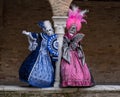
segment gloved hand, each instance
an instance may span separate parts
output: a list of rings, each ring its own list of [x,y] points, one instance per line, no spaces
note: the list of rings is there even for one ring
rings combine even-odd
[[[23,29],[22,34],[24,34],[28,36],[30,35],[30,32],[27,32],[25,29],[24,31]]]
[[[70,44],[70,47],[74,50],[77,48],[78,44],[74,42]]]

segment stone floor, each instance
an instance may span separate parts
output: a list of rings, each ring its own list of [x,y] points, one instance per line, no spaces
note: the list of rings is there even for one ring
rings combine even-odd
[[[82,91],[92,91],[90,92],[95,91],[93,92],[97,91],[95,92],[104,91],[120,91],[120,85],[97,85],[93,87],[85,88],[53,88],[55,87],[49,88],[39,88],[31,87],[23,86],[9,85],[0,85],[0,91],[43,91],[47,93],[47,92],[50,93],[62,93],[60,92],[65,93],[71,92]]]
[[[120,86],[118,85],[97,85],[93,87],[89,88],[33,88],[27,87],[13,86],[9,86],[1,85],[0,88],[0,97],[120,97]]]

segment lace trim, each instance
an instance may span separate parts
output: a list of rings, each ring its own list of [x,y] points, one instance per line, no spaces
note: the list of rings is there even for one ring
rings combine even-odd
[[[37,41],[37,37],[35,38],[33,37],[31,31],[28,37],[29,47],[27,48],[31,51],[35,50],[38,45]]]

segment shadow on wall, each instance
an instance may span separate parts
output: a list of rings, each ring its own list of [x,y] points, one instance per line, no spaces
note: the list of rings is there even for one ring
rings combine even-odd
[[[2,16],[2,22],[3,20],[2,26],[3,26],[0,30],[0,84],[21,84],[21,83],[18,78],[18,70],[22,62],[29,53],[28,49],[28,44],[27,37],[21,33],[23,29],[24,30],[25,30],[33,32],[41,32],[41,27],[40,29],[37,25],[38,21],[42,21],[47,19],[51,20],[52,14],[52,10],[48,0],[3,0],[1,5],[2,5],[0,9],[1,9],[0,16]]]

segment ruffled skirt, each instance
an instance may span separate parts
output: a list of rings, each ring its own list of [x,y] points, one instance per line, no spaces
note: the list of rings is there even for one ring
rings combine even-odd
[[[94,82],[90,72],[88,68],[86,63],[83,65],[80,58],[78,58],[78,55],[76,51],[70,51],[70,64],[66,61],[63,59],[62,58],[61,65],[61,86],[64,87],[70,87],[68,86],[73,87],[73,86],[80,87],[86,87],[93,86],[94,84]]]

